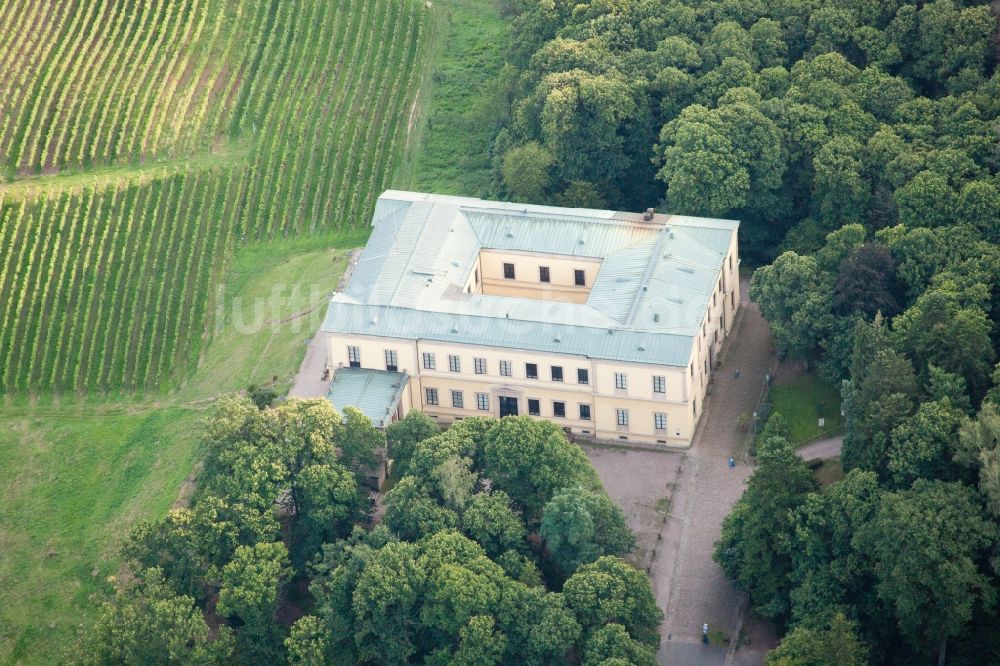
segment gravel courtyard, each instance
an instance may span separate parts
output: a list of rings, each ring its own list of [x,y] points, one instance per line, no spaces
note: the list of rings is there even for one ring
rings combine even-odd
[[[771,626],[752,617],[745,609],[744,595],[732,589],[711,554],[721,532],[721,523],[743,491],[752,467],[743,457],[744,436],[737,423],[737,415],[754,409],[773,359],[769,331],[755,304],[747,300],[745,280],[741,310],[721,357],[721,365],[715,372],[712,390],[691,448],[687,451],[665,452],[582,445],[613,500],[622,508],[639,541],[632,563],[650,574],[654,595],[667,616],[661,628],[660,663],[681,666],[704,664],[761,664],[766,651],[776,643]],[[713,645],[700,644],[702,624],[709,623]],[[738,461],[734,469],[726,464],[730,455]],[[750,645],[736,646],[741,635]]]

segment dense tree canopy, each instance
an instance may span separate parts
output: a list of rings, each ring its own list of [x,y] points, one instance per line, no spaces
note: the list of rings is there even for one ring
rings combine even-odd
[[[136,577],[106,607],[103,619],[82,647],[81,660],[105,663],[189,663],[394,664],[407,663],[484,665],[514,663],[542,666],[570,659],[598,663],[617,657],[648,665],[658,645],[661,615],[645,575],[623,560],[636,544],[620,509],[610,501],[585,455],[558,427],[523,417],[465,419],[442,433],[427,417],[413,412],[386,432],[391,455],[400,455],[394,487],[385,495],[382,522],[368,529],[355,474],[382,443],[382,436],[360,412],[348,408],[342,417],[324,400],[285,400],[271,406],[239,398],[223,398],[206,426],[204,478],[192,507],[174,510],[161,520],[137,524],[122,549]]]
[[[500,128],[493,148],[496,177],[492,194],[537,202],[559,202],[586,183],[587,199],[630,210],[661,203],[668,212],[741,218],[744,255],[759,260],[774,258],[783,249],[814,251],[826,234],[848,223],[861,223],[871,232],[900,223],[909,228],[970,224],[996,236],[998,209],[995,123],[998,116],[995,36],[998,16],[985,2],[760,2],[644,0],[578,2],[517,0],[509,60],[514,67],[497,83],[511,102],[508,125]]]

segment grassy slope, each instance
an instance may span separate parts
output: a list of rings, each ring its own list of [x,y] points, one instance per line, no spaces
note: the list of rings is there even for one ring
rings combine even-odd
[[[366,229],[353,234],[316,236],[254,244],[238,249],[229,260],[221,290],[213,289],[211,314],[215,319],[211,341],[204,347],[198,371],[177,390],[152,402],[114,402],[91,398],[83,404],[45,397],[0,400],[0,578],[6,603],[0,606],[0,663],[53,663],[72,645],[77,625],[88,625],[97,614],[94,593],[108,589],[105,577],[118,569],[115,547],[134,519],[163,515],[174,500],[197,457],[197,437],[205,411],[213,397],[276,377],[278,388],[286,389],[305,352],[304,341],[321,323],[322,306],[305,316],[254,331],[238,325],[233,312],[242,312],[241,322],[253,321],[253,303],[260,303],[266,318],[281,321],[320,305],[321,295],[334,289],[346,265],[343,249],[364,244]],[[447,38],[424,64],[425,72],[438,71],[438,76],[425,75],[403,166],[392,181],[396,186],[477,195],[488,181],[487,132],[476,122],[479,87],[499,68],[500,41],[507,22],[500,18],[493,0],[441,0],[434,5],[448,12],[434,24]]]
[[[492,134],[489,84],[499,73],[503,65],[503,52],[509,21],[501,16],[496,0],[443,0],[434,4],[437,15],[431,42],[436,50],[420,91],[420,102],[424,112],[411,140],[419,145],[419,150],[410,152],[394,183],[403,188],[447,194],[478,196],[487,189],[490,175],[489,149]]]
[[[353,247],[364,241],[357,235],[313,238],[253,245],[235,252],[223,289],[224,318],[202,360],[200,369],[179,391],[153,404],[91,401],[84,405],[44,400],[32,404],[9,400],[0,410],[0,579],[5,603],[0,605],[0,663],[55,663],[64,649],[72,643],[76,625],[90,623],[98,610],[91,596],[100,589],[108,589],[105,579],[117,569],[116,545],[136,518],[164,515],[196,460],[199,428],[212,397],[276,377],[284,389],[306,353],[302,340],[318,328],[322,314],[321,306],[310,315],[253,331],[235,325],[231,303],[243,302],[247,323],[256,305],[278,322],[321,304],[321,296],[335,288],[346,266],[344,251],[333,247]],[[271,299],[277,284],[281,298]]]
[[[195,456],[196,440],[192,435],[200,415],[193,411],[175,408],[148,412],[108,413],[97,410],[34,411],[23,415],[0,414],[0,465],[4,478],[0,493],[0,578],[4,583],[4,603],[0,605],[0,662],[58,663],[62,648],[71,641],[77,625],[92,618],[96,609],[90,595],[106,584],[104,579],[116,569],[115,544],[135,517],[162,514],[168,509]]]

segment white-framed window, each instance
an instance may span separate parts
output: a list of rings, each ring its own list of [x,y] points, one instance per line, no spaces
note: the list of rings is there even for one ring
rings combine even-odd
[[[436,365],[435,354],[433,353],[424,352],[422,355],[424,369],[432,370],[436,369]]]
[[[563,368],[560,366],[551,366],[551,378],[553,382],[563,382]]]
[[[586,286],[586,275],[585,270],[580,269],[576,269],[574,272],[574,280],[576,286]]]
[[[540,416],[540,400],[528,398],[527,400],[528,410],[529,415],[534,416]]]
[[[629,411],[625,409],[617,409],[616,411],[617,425],[620,427],[627,427],[629,424]]]
[[[478,358],[474,358],[474,367],[475,373],[480,375],[487,374],[487,362],[485,358],[480,358],[476,357]]]
[[[559,401],[553,401],[553,416],[559,418],[565,418],[566,414],[566,409],[565,402]]]
[[[385,350],[384,354],[385,356],[386,370],[392,372],[398,371],[398,355],[396,351],[392,350]]]
[[[503,263],[504,278],[512,280],[515,279],[515,267],[513,263]]]
[[[425,400],[426,404],[435,406],[439,404],[439,399],[438,390],[434,388],[425,388]]]
[[[464,395],[462,391],[452,390],[451,392],[452,402],[452,406],[455,408],[464,408]]]
[[[667,424],[667,418],[666,414],[662,413],[654,413],[654,428],[657,430],[666,430]]]
[[[653,376],[653,392],[659,394],[666,394],[666,384],[664,376]]]
[[[361,356],[360,347],[356,346],[348,346],[348,355],[349,363],[350,367],[357,368],[361,367]]]
[[[579,404],[579,410],[580,420],[591,420],[591,405],[587,404]]]
[[[627,379],[627,375],[624,373],[615,373],[615,388],[618,390],[627,390],[628,384]]]
[[[477,405],[477,409],[481,411],[490,411],[490,399],[489,394],[485,393],[477,393],[476,396]]]
[[[550,276],[550,271],[549,267],[541,266],[539,268],[539,278],[540,282],[544,283],[548,283],[551,281]]]
[[[526,363],[525,366],[526,378],[531,379],[538,379],[538,368],[537,364],[533,363]]]
[[[449,370],[452,372],[461,372],[461,358],[457,355],[449,355]]]
[[[584,368],[579,368],[577,372],[578,374],[578,384],[585,385],[589,384],[589,370]]]
[[[512,362],[510,361],[500,360],[500,376],[512,376]]]

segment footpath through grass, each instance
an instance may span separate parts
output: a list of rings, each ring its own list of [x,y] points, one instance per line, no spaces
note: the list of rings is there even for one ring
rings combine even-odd
[[[502,16],[498,0],[442,0],[434,2],[434,19],[428,56],[430,65],[425,71],[418,96],[417,116],[409,142],[418,149],[411,150],[394,182],[398,187],[420,191],[469,196],[482,196],[489,186],[491,165],[489,154],[493,135],[501,119],[498,115],[505,105],[498,103],[498,79],[502,74],[510,21]]]
[[[80,625],[88,626],[98,614],[97,598],[111,590],[106,578],[118,571],[117,546],[135,520],[165,515],[197,458],[201,424],[215,396],[245,388],[250,382],[265,383],[277,377],[276,388],[285,391],[305,353],[304,339],[314,334],[322,320],[327,293],[335,289],[347,265],[345,249],[364,243],[362,233],[255,244],[235,251],[216,303],[220,315],[198,371],[177,391],[154,402],[97,400],[9,399],[0,407],[0,580],[5,604],[0,604],[0,663],[60,663],[73,644]]]

